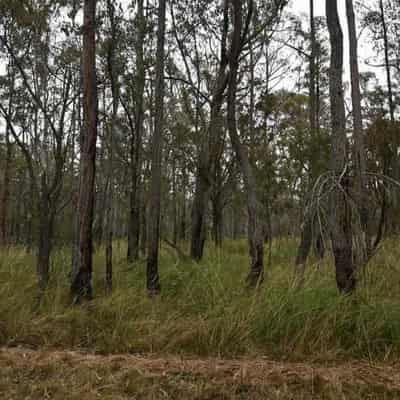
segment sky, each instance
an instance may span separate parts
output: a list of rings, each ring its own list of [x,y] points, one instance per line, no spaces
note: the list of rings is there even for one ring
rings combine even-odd
[[[369,44],[366,36],[367,32],[365,30],[361,36],[360,36],[358,44],[359,66],[360,73],[361,72],[371,71],[376,73],[379,80],[383,83],[383,71],[379,69],[368,67],[364,61],[366,58],[374,56],[373,50]],[[349,56],[348,35],[345,0],[337,0],[338,6],[338,11],[344,37],[344,81],[350,81],[349,62]],[[292,12],[309,14],[309,0],[291,0],[291,8]],[[314,10],[315,16],[325,16],[325,0],[314,0]],[[357,11],[356,13],[356,24],[357,22]]]

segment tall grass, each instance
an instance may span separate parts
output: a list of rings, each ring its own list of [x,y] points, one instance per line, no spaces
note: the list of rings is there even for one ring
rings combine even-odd
[[[83,306],[71,306],[69,294],[70,249],[60,249],[53,256],[50,289],[40,297],[36,287],[34,256],[19,249],[10,249],[0,254],[0,345],[43,346],[77,348],[104,353],[125,352],[150,352],[195,355],[240,356],[266,355],[282,358],[298,359],[309,358],[325,360],[351,357],[373,359],[394,358],[400,356],[400,266],[398,262],[400,254],[396,241],[387,241],[364,273],[355,296],[342,297],[336,292],[333,266],[328,259],[320,263],[311,260],[307,270],[305,285],[302,289],[295,289],[292,284],[295,243],[292,239],[273,242],[272,251],[272,265],[266,272],[266,284],[258,291],[245,290],[244,281],[248,265],[246,241],[226,241],[222,250],[208,247],[204,261],[199,264],[179,260],[171,249],[163,247],[160,262],[162,293],[158,298],[148,298],[145,289],[145,264],[128,265],[125,261],[126,248],[124,243],[116,243],[114,262],[114,292],[107,296],[104,290],[104,257],[101,248],[95,256],[94,277],[95,300]]]

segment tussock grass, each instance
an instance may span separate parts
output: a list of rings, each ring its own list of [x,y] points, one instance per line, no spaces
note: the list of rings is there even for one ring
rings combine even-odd
[[[169,353],[202,356],[270,355],[278,358],[326,360],[342,358],[361,358],[373,360],[394,359],[400,355],[400,251],[395,240],[387,241],[363,274],[359,288],[354,296],[345,297],[338,295],[335,285],[333,268],[329,259],[322,262],[311,261],[307,269],[305,285],[301,290],[293,287],[293,259],[296,247],[295,240],[284,239],[273,243],[271,268],[266,271],[266,284],[257,292],[243,288],[248,265],[246,241],[226,241],[222,250],[208,247],[204,261],[199,264],[179,260],[170,249],[164,248],[161,255],[160,267],[162,294],[156,299],[147,298],[145,287],[145,264],[128,265],[125,261],[126,248],[123,242],[116,244],[114,252],[114,292],[106,297],[104,289],[104,255],[101,249],[96,253],[94,263],[94,301],[82,306],[71,306],[69,295],[70,254],[68,249],[59,249],[53,256],[50,289],[40,297],[36,287],[35,258],[21,249],[10,249],[0,254],[0,344],[5,345],[64,347],[107,353]]]

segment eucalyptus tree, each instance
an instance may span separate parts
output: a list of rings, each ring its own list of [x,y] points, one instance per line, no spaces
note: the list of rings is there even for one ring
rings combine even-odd
[[[366,162],[366,156],[364,140],[361,100],[360,81],[360,77],[358,63],[358,48],[355,17],[353,4],[353,0],[346,0],[346,8],[349,36],[349,53],[351,80],[351,89],[353,124],[353,153],[355,173],[356,180],[355,184],[357,201],[360,215],[362,235],[361,242],[365,247],[362,252],[362,260],[356,260],[357,264],[366,262],[372,251],[372,245],[370,237],[369,220],[369,213],[367,201]]]
[[[109,30],[107,40],[106,52],[107,64],[107,72],[111,87],[112,107],[111,117],[108,126],[109,128],[107,133],[108,139],[108,150],[107,183],[106,231],[106,289],[111,292],[112,286],[113,262],[113,231],[115,215],[115,206],[114,202],[116,202],[114,186],[115,186],[115,153],[117,130],[120,89],[119,76],[121,71],[118,67],[118,60],[117,58],[118,46],[121,36],[121,29],[119,26],[121,23],[121,11],[111,0],[107,0],[107,14],[109,22]]]
[[[144,0],[138,0],[137,7],[137,12],[135,24],[135,37],[134,42],[135,46],[136,72],[134,80],[135,84],[135,121],[131,123],[134,124],[134,135],[133,135],[130,149],[131,169],[131,181],[128,232],[128,247],[127,258],[129,262],[133,262],[139,258],[140,219],[141,221],[140,210],[141,194],[140,190],[141,182],[142,143],[144,124],[144,103],[145,71],[144,46],[146,31],[146,19],[144,13]]]
[[[83,115],[84,119],[82,147],[81,152],[80,186],[78,200],[79,226],[79,254],[77,270],[71,284],[71,293],[74,298],[74,302],[92,298],[92,259],[93,243],[92,232],[94,205],[94,195],[95,167],[97,132],[98,108],[97,82],[96,75],[96,0],[84,0],[83,27],[82,70],[83,96]]]
[[[156,56],[156,77],[155,88],[156,92],[155,99],[155,122],[153,135],[151,145],[151,175],[149,201],[148,236],[147,273],[147,288],[150,295],[155,295],[159,293],[160,289],[158,266],[160,227],[161,187],[162,147],[164,123],[164,91],[165,37],[166,11],[166,0],[159,0],[158,11],[157,51]]]
[[[337,286],[341,292],[348,293],[354,290],[356,286],[356,275],[353,257],[352,238],[351,211],[346,197],[349,186],[348,155],[348,141],[346,136],[344,94],[342,78],[343,64],[343,35],[339,19],[336,0],[326,0],[326,15],[331,47],[330,82],[331,124],[331,169],[334,177],[335,185],[330,201],[330,229],[333,253],[335,261]]]
[[[0,142],[0,158],[3,172],[0,183],[0,248],[5,246],[9,243],[7,222],[9,218],[8,218],[10,194],[10,184],[12,177],[12,172],[13,148],[10,138],[11,134],[9,121],[5,120],[4,144]],[[9,61],[7,67],[6,82],[7,96],[8,98],[7,111],[10,115],[13,105],[15,80],[14,77],[15,73],[14,73],[11,60]]]
[[[312,142],[316,141],[316,133],[318,124],[317,105],[316,76],[316,54],[317,50],[316,33],[314,11],[314,0],[309,0],[310,36],[310,43],[311,51],[308,57],[309,65],[309,113],[310,137]],[[302,280],[304,275],[305,265],[312,243],[313,220],[307,214],[301,234],[301,240],[299,245],[295,263],[297,271],[300,275],[300,279]],[[316,170],[311,159],[310,176],[310,186],[314,184]],[[312,151],[312,157],[315,158],[315,153]]]
[[[260,284],[263,280],[264,266],[264,249],[263,247],[264,241],[258,201],[256,189],[256,183],[252,166],[251,166],[247,150],[241,141],[237,130],[236,115],[236,106],[237,78],[239,66],[239,58],[248,34],[249,22],[251,18],[253,3],[251,0],[248,4],[247,16],[243,16],[243,8],[241,2],[237,0],[232,0],[232,16],[233,32],[231,38],[231,45],[229,53],[229,62],[228,95],[227,101],[228,105],[227,119],[228,129],[232,144],[238,159],[244,182],[247,200],[248,218],[248,230],[250,257],[251,257],[250,270],[247,280],[249,286],[254,287]]]

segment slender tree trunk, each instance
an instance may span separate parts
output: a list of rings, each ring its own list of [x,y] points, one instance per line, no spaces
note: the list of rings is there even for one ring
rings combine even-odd
[[[309,72],[310,76],[309,87],[309,120],[310,134],[311,152],[309,182],[309,188],[312,189],[312,186],[316,177],[316,161],[315,159],[318,154],[316,147],[317,143],[317,124],[318,126],[317,113],[316,84],[316,39],[314,13],[314,0],[309,0],[310,18],[310,30],[311,52],[309,59]],[[311,215],[308,211],[306,204],[305,209],[305,214],[303,226],[301,232],[301,238],[295,263],[297,275],[301,283],[303,280],[306,263],[312,245],[313,233],[313,219]]]
[[[50,207],[46,185],[45,183],[42,187],[41,199],[39,203],[38,218],[39,216],[38,227],[38,243],[37,266],[38,286],[40,290],[45,290],[48,286],[49,280],[50,258],[52,247],[53,238],[54,220],[50,208]]]
[[[11,178],[12,149],[12,147],[10,140],[10,123],[7,119],[5,122],[5,150],[3,180],[2,185],[0,188],[0,248],[5,246],[8,244],[7,231],[7,218],[9,207],[10,186]],[[10,61],[8,68],[8,73],[10,81],[9,86],[8,115],[11,115],[13,105],[14,93],[14,69],[12,68],[12,64]]]
[[[332,129],[331,138],[331,168],[337,182],[337,185],[341,185],[342,190],[336,187],[331,197],[331,207],[330,211],[331,227],[331,238],[336,270],[336,278],[338,289],[344,293],[350,293],[356,288],[356,278],[353,260],[352,244],[351,211],[347,202],[345,193],[348,189],[349,184],[347,174],[345,170],[347,167],[347,142],[345,126],[345,113],[343,87],[342,79],[343,61],[343,36],[338,14],[337,9],[337,0],[326,0],[326,12],[331,48],[330,79],[331,125]]]
[[[116,131],[119,101],[119,89],[118,76],[116,68],[115,49],[118,39],[118,30],[117,23],[115,19],[115,7],[111,0],[107,0],[107,6],[111,29],[110,41],[108,47],[107,61],[108,63],[108,72],[111,84],[112,98],[112,110],[111,123],[109,129],[109,150],[107,178],[108,180],[108,198],[106,216],[107,231],[106,236],[106,291],[111,293],[112,287],[113,263],[113,232],[115,213],[114,200],[115,202],[114,183],[114,158],[115,136]]]
[[[96,153],[97,127],[97,86],[95,56],[95,32],[96,0],[84,0],[84,7],[83,36],[83,58],[82,62],[83,76],[83,95],[84,129],[83,145],[81,156],[82,159],[81,182],[78,201],[79,223],[79,261],[78,270],[73,279],[71,290],[75,302],[92,298],[92,286],[91,282],[92,274],[92,260],[93,240],[92,236],[94,201],[95,163]]]
[[[356,261],[356,267],[362,266],[366,263],[372,252],[368,226],[369,214],[367,205],[366,166],[366,161],[364,141],[361,102],[361,96],[359,78],[357,40],[356,25],[353,4],[353,0],[346,0],[346,7],[349,35],[350,64],[351,78],[351,92],[353,111],[353,122],[354,144],[353,152],[355,164],[355,172],[356,180],[355,184],[356,196],[360,215],[361,227],[361,232],[357,232],[360,237],[359,243],[362,244],[362,248],[359,249]]]
[[[143,256],[146,256],[147,248],[147,208],[146,201],[144,201],[144,197],[146,194],[142,191],[141,211],[141,215],[142,217],[140,221],[141,234],[140,237],[140,249]]]
[[[176,162],[175,155],[172,155],[173,159],[172,160],[172,167],[171,165],[172,171],[172,224],[173,222],[172,232],[173,234],[172,241],[175,246],[177,245],[178,235],[178,213],[177,190],[177,181],[176,166]]]
[[[165,51],[164,47],[165,41],[165,26],[166,0],[159,0],[156,66],[156,81],[155,112],[155,126],[152,141],[152,153],[151,176],[149,202],[148,235],[147,286],[150,295],[154,295],[160,293],[160,287],[158,269],[159,243],[160,229],[161,181],[162,147],[164,120],[164,67]]]
[[[256,287],[263,281],[264,266],[263,231],[259,203],[257,198],[256,183],[254,175],[245,146],[241,142],[240,138],[237,131],[236,114],[236,105],[237,77],[239,65],[239,61],[242,45],[243,26],[242,17],[242,5],[240,0],[231,0],[233,7],[233,15],[234,29],[231,41],[232,44],[229,59],[229,65],[230,71],[228,83],[228,104],[227,115],[228,129],[232,144],[238,159],[243,177],[245,187],[248,213],[248,229],[249,249],[251,261],[247,282],[250,287]]]
[[[79,235],[80,227],[79,216],[79,212],[75,212],[73,218],[74,230],[72,247],[71,262],[71,283],[78,272],[79,266]],[[82,105],[81,96],[77,96],[76,113],[77,120],[78,142],[79,151],[81,151],[83,147],[82,112],[81,114]],[[79,165],[78,178],[73,180],[77,181],[77,185],[74,189],[76,193],[73,198],[73,203],[76,210],[78,209],[78,199],[81,185],[82,169],[82,157],[79,161]],[[82,72],[80,68],[80,72],[77,85],[80,91],[82,80]]]
[[[11,144],[9,138],[9,134],[8,123],[6,123],[5,142],[5,150],[3,180],[0,192],[0,248],[6,246],[8,242],[7,233],[7,220],[9,200],[10,191],[11,171],[12,151]]]
[[[216,193],[214,193],[212,200],[212,207],[213,229],[213,237],[215,245],[220,248],[222,247],[223,225],[223,204],[222,193],[221,188],[216,188]]]
[[[389,112],[391,124],[391,129],[393,129],[395,121],[395,105],[393,93],[393,88],[391,70],[389,52],[389,46],[388,33],[383,0],[379,0],[380,17],[383,35],[383,42],[387,88],[388,92]],[[382,225],[384,224],[391,233],[396,233],[399,228],[398,217],[399,219],[399,197],[397,191],[394,195],[393,202],[388,202],[386,197],[386,192],[383,190],[383,205],[387,206],[389,203],[389,209],[381,213],[386,217],[385,221],[382,220]],[[399,180],[399,165],[397,152],[392,150],[390,144],[387,142],[387,152],[390,156],[388,160],[385,160],[383,173],[390,176],[396,180]],[[383,226],[378,229],[383,230]]]
[[[186,168],[183,164],[182,167],[182,180],[181,201],[181,205],[180,220],[179,239],[182,240],[186,240],[186,191],[187,181]]]
[[[142,143],[143,130],[144,110],[143,102],[144,98],[145,76],[144,56],[143,45],[145,37],[146,23],[143,8],[143,0],[139,0],[138,5],[137,24],[138,30],[137,39],[135,43],[136,53],[136,66],[137,72],[136,79],[136,90],[135,103],[136,101],[135,139],[132,138],[132,142],[131,161],[132,165],[131,172],[131,179],[130,208],[128,228],[128,247],[127,258],[130,263],[138,260],[139,256],[140,223],[140,200],[141,196],[140,192],[141,172],[142,167],[141,163]]]
[[[228,63],[226,43],[228,28],[228,0],[224,0],[224,18],[222,34],[220,62],[215,84],[212,95],[210,118],[207,134],[207,140],[203,145],[200,151],[194,198],[192,209],[192,218],[191,241],[190,254],[192,259],[199,261],[202,259],[205,240],[206,223],[205,218],[211,193],[213,178],[215,174],[216,163],[218,155],[218,144],[220,140],[221,128],[221,110],[224,98],[224,94],[227,83],[227,77],[226,70]]]
[[[54,223],[56,212],[56,202],[52,200],[49,192],[49,188],[46,174],[44,172],[41,178],[41,187],[40,192],[38,195],[38,243],[37,266],[38,286],[40,290],[44,290],[48,287],[50,266],[50,259],[53,243]]]

